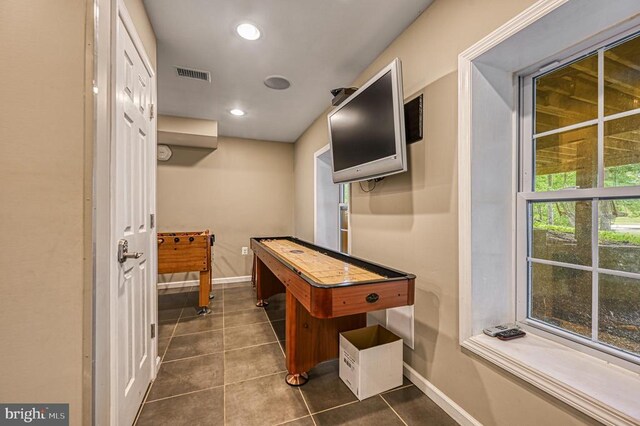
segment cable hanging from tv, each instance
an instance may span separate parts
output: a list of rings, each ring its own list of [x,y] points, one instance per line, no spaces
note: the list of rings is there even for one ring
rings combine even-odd
[[[367,188],[369,188],[365,190],[361,181],[358,182],[361,190],[366,193],[372,192],[376,187],[378,182],[383,180],[384,178],[385,177],[381,177],[372,179],[366,181],[367,183]],[[373,181],[373,187],[370,186]]]

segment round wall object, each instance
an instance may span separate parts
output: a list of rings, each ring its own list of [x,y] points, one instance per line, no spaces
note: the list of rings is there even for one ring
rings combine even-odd
[[[158,161],[168,161],[172,156],[172,151],[170,147],[167,145],[161,144],[157,146],[157,157]]]

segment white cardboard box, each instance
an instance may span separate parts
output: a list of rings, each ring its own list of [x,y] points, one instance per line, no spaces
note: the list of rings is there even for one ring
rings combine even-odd
[[[401,385],[403,381],[403,342],[401,338],[379,325],[367,327],[340,333],[339,376],[360,401]]]

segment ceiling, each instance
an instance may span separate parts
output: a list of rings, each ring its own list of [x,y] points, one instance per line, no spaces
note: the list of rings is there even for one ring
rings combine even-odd
[[[156,35],[158,44],[158,111],[162,114],[217,120],[220,135],[245,138],[292,142],[331,104],[331,89],[348,85],[410,24],[429,6],[431,0],[146,0],[145,5]],[[211,72],[211,82],[180,78],[176,74],[176,65]],[[242,22],[251,22],[260,29],[262,37],[255,41],[244,40],[236,34],[235,27]],[[263,84],[265,78],[274,75],[285,76],[292,85],[288,90],[271,90]],[[247,113],[242,117],[231,116],[228,111],[238,107]]]

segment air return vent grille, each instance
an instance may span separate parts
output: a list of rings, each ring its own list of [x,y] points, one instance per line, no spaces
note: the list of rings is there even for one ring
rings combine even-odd
[[[210,72],[180,67],[176,67],[178,77],[188,78],[200,80],[209,82],[211,81]]]

